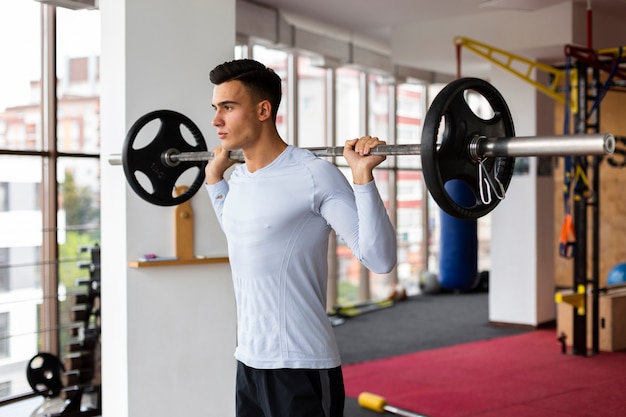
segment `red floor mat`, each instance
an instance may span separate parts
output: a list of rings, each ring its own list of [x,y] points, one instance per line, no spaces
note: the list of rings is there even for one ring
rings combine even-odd
[[[587,357],[561,353],[554,330],[538,330],[518,335],[505,337],[345,366],[343,369],[347,396],[355,398],[364,390],[383,396],[390,405],[432,417],[467,417],[472,416],[497,417],[626,417],[626,352],[605,352]]]

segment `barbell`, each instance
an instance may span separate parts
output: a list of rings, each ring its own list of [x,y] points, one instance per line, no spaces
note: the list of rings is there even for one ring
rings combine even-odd
[[[512,118],[505,100],[496,88],[480,78],[460,78],[446,85],[435,97],[425,116],[420,144],[400,145],[379,145],[371,150],[371,154],[392,156],[405,155],[420,155],[423,175],[428,190],[441,209],[452,216],[463,219],[475,219],[490,213],[504,197],[512,176],[516,157],[535,156],[586,156],[612,154],[615,147],[615,140],[612,134],[585,134],[562,136],[515,137]],[[204,167],[213,156],[196,124],[183,114],[170,110],[157,110],[140,117],[131,127],[126,136],[121,154],[111,155],[108,161],[113,165],[123,165],[125,176],[132,189],[147,202],[162,206],[177,205],[189,200],[204,183]],[[475,196],[474,204],[459,204],[446,189],[446,184],[454,180],[462,181]],[[466,100],[470,92],[478,94],[491,106],[491,113],[486,117],[480,117]],[[136,143],[139,132],[156,119],[160,122],[156,136],[146,145]],[[343,146],[306,148],[319,157],[334,157],[343,155]],[[182,175],[193,169],[197,170],[195,177],[184,193],[178,195],[175,190]],[[230,151],[230,159],[244,162],[242,151]],[[182,134],[185,127],[191,135],[191,141]]]

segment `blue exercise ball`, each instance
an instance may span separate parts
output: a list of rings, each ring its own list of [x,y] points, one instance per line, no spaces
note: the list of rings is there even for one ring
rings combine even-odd
[[[613,267],[609,272],[607,278],[607,285],[613,285],[622,284],[626,283],[626,263],[620,263]]]

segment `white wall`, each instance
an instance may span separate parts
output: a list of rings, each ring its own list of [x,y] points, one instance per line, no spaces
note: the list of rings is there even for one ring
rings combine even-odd
[[[228,416],[234,414],[235,334],[235,311],[228,263],[130,269],[127,262],[149,252],[171,257],[175,253],[174,230],[174,208],[154,206],[140,199],[128,186],[121,167],[108,165],[107,156],[120,153],[127,130],[138,117],[153,110],[170,109],[186,114],[200,127],[210,148],[218,144],[210,125],[212,88],[208,79],[208,71],[219,63],[232,59],[235,40],[235,0],[189,0],[156,2],[151,0],[108,0],[100,4],[102,23],[102,94],[101,98],[102,164],[102,330],[102,355],[103,417]],[[203,189],[192,200],[195,224],[195,251],[197,255],[226,256],[226,243]]]

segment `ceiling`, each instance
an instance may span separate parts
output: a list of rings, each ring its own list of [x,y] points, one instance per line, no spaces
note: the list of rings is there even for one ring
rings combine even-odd
[[[255,2],[307,18],[348,30],[354,33],[387,43],[390,41],[392,27],[410,22],[430,21],[490,12],[506,9],[515,10],[535,10],[565,2],[567,0],[384,0],[259,0]],[[574,3],[590,4],[592,11],[601,9],[626,16],[626,0],[573,0]]]

